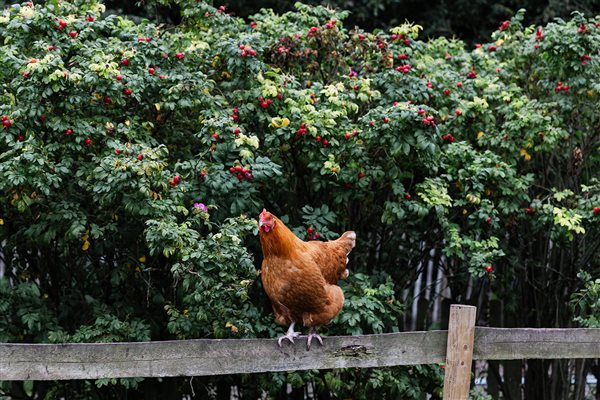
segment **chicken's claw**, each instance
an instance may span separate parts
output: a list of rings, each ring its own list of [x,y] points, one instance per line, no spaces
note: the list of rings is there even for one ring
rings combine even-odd
[[[282,341],[285,339],[289,340],[292,344],[296,344],[294,342],[294,338],[298,338],[300,336],[300,332],[296,332],[294,331],[294,327],[295,323],[292,323],[289,327],[287,333],[284,335],[278,338],[278,346],[282,348]]]
[[[320,335],[318,335],[315,328],[311,328],[308,335],[307,342],[307,350],[310,350],[311,342],[313,338],[316,338],[321,345],[322,347],[323,343],[323,340]]]

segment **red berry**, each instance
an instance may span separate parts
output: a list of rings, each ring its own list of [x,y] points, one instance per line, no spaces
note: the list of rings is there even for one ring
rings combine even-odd
[[[117,155],[118,155],[123,151],[120,149],[115,149],[116,156]]]
[[[383,120],[384,123],[389,123],[390,120],[388,119],[390,118],[384,117]]]
[[[346,139],[349,139],[353,136],[349,133],[347,133],[344,135]]]
[[[507,20],[505,21],[500,25],[499,30],[502,31],[506,29],[510,23],[511,22]]]
[[[159,78],[161,79],[165,79],[168,77],[165,75],[161,75],[163,74],[159,75]]]
[[[411,199],[411,195],[408,193],[407,192],[404,196],[404,198],[408,200]]]
[[[326,139],[324,140],[323,141],[323,146],[326,147],[329,145],[329,141]]]
[[[449,95],[450,94],[450,90],[448,89],[446,89],[443,91],[444,95]]]
[[[230,167],[229,170],[231,173],[235,173],[236,169],[234,167]]]
[[[137,159],[137,160],[142,161],[144,159],[144,155],[143,154],[138,154]]]
[[[268,109],[268,103],[266,101],[262,101],[260,104],[261,107],[266,109],[267,107]]]
[[[91,139],[87,138],[84,140],[85,145],[89,146],[89,144],[90,146],[92,142]]]
[[[487,50],[490,52],[493,52],[497,50],[497,47],[494,45],[490,45]]]
[[[88,22],[92,22],[96,19],[93,16],[89,15],[86,18],[86,19]]]
[[[463,86],[462,82],[457,82],[456,85],[457,88],[461,88]]]
[[[180,177],[179,175],[175,175],[173,178],[173,182],[176,184],[178,184],[180,181]]]
[[[118,75],[114,78],[118,81],[122,81],[123,77],[120,75]]]
[[[455,111],[455,115],[458,116],[462,115],[462,112],[460,108],[457,108]]]
[[[467,78],[469,79],[473,79],[476,78],[476,72],[472,70],[473,71],[471,71],[467,74]]]
[[[55,46],[53,45],[51,45],[47,47],[48,52],[49,51],[51,51],[55,50]]]
[[[361,172],[358,173],[358,178],[361,179],[365,177],[365,173],[361,171]]]
[[[597,214],[600,213],[600,207],[594,207],[593,209],[593,213]]]
[[[22,141],[24,140],[24,136],[23,135],[19,135],[17,139],[20,143]]]
[[[175,183],[172,179],[169,183],[171,187],[174,187],[176,183]]]
[[[491,217],[487,217],[486,222],[488,225],[491,225],[492,220]]]
[[[237,137],[241,132],[241,130],[239,128],[235,128],[233,132]]]
[[[313,227],[309,227],[308,229],[307,227],[307,232],[311,234],[314,233],[314,229]]]
[[[491,273],[493,270],[492,266],[491,265],[487,265],[485,268],[485,270],[487,273]]]
[[[73,30],[69,32],[69,36],[73,38],[76,38],[78,34],[77,31]]]
[[[427,88],[432,88],[433,85],[432,84],[429,80],[426,84]]]
[[[2,123],[4,127],[5,128],[7,129],[11,127],[12,123],[10,120],[7,119],[2,121],[4,122]]]
[[[322,136],[316,136],[315,139],[317,142],[320,142],[322,138],[320,137]]]
[[[148,73],[152,75],[156,74],[155,73],[155,68],[151,67],[148,69]]]
[[[213,133],[211,136],[214,140],[218,140],[219,139],[219,135],[217,133]]]
[[[181,52],[177,52],[175,55],[175,56],[178,60],[182,60],[185,56],[185,54]]]
[[[132,94],[132,90],[128,88],[124,88],[126,89],[123,89],[123,93],[127,96],[130,96]]]
[[[528,207],[525,209],[525,213],[529,215],[533,214],[534,213],[534,209],[530,207]]]
[[[72,130],[71,129],[67,129],[66,131],[66,135],[69,136],[72,134]]]
[[[59,29],[61,30],[65,28],[67,26],[67,22],[63,20],[58,19],[60,20],[58,20],[59,25]]]
[[[123,58],[120,63],[122,64],[120,65],[128,66],[129,64],[129,60],[127,58]]]
[[[320,234],[319,233],[315,233],[314,236],[315,240],[316,239],[320,237]]]

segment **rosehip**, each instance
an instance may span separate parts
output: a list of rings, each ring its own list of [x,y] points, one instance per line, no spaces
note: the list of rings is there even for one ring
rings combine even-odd
[[[69,136],[72,134],[72,130],[71,129],[67,129],[66,131],[66,135]]]
[[[78,34],[77,31],[73,30],[69,32],[69,36],[73,38],[76,38]]]
[[[138,154],[137,159],[137,160],[142,161],[144,159],[144,155],[143,154]]]
[[[123,151],[120,149],[115,149],[116,156],[117,155],[118,155]]]
[[[128,66],[129,64],[129,60],[127,58],[123,58],[120,63],[121,65]]]
[[[4,122],[2,123],[4,128],[7,129],[11,127],[12,123],[10,120],[7,119],[2,121]]]
[[[20,143],[21,142],[24,140],[24,136],[23,135],[19,135],[17,139]]]
[[[176,184],[178,184],[180,181],[180,177],[179,175],[175,175],[173,178],[173,182]]]
[[[114,78],[118,81],[122,81],[123,77],[120,75],[118,75]]]
[[[155,73],[155,68],[151,67],[148,69],[148,73],[152,75],[156,74]]]
[[[132,94],[132,90],[128,88],[125,88],[123,91],[123,92],[126,96],[130,96]]]
[[[404,196],[405,199],[410,200],[412,196],[408,193],[407,192]]]
[[[219,135],[217,133],[213,133],[211,136],[214,140],[218,140],[219,139]]]
[[[177,52],[175,55],[175,56],[178,60],[182,60],[185,56],[185,54],[181,52]]]
[[[320,137],[322,136],[316,136],[315,139],[317,142],[320,142],[322,138]]]
[[[85,145],[89,146],[89,144],[90,146],[92,142],[91,139],[87,138],[84,140]]]
[[[593,209],[593,213],[596,214],[600,213],[600,207],[594,207]]]
[[[86,18],[86,19],[88,22],[92,22],[96,19],[93,16],[89,15]]]
[[[487,273],[491,273],[493,270],[492,266],[491,265],[487,265],[485,268],[485,270]]]
[[[262,101],[260,104],[261,107],[266,109],[267,107],[268,109],[268,103],[266,101]]]
[[[326,139],[324,140],[323,141],[323,146],[326,147],[329,145],[329,141]]]

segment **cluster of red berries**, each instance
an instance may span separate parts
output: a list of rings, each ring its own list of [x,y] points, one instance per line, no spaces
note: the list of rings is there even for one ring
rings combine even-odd
[[[140,153],[141,154],[138,154],[136,158],[137,158],[138,161],[142,161],[144,159],[144,155]],[[122,152],[122,150],[120,149],[115,149],[115,151],[116,155],[120,155]],[[124,154],[127,156],[131,153],[127,151]]]
[[[442,136],[443,141],[450,143],[456,142],[455,141],[455,137],[454,139],[453,135],[448,133]]]
[[[392,34],[391,37],[391,38],[393,41],[402,40],[405,45],[409,45],[410,43],[410,39],[406,38],[405,35],[401,34],[400,35],[396,34]]]
[[[554,89],[555,93],[562,92],[560,91],[567,92],[568,92],[569,88],[568,85],[564,84],[564,83],[559,81],[558,83],[557,81],[557,85]]]
[[[148,43],[152,41],[152,38],[150,37],[138,37],[137,41],[141,43],[144,42]]]
[[[538,27],[535,34],[535,41],[542,41],[544,38],[543,32],[541,27]]]
[[[234,109],[233,107],[233,113],[232,118],[234,121],[238,121],[239,119],[239,110],[236,106]]]
[[[315,232],[315,230],[313,227],[309,227],[308,229],[307,227],[307,234],[308,240],[315,240],[319,238],[320,236],[320,234]]]
[[[358,135],[358,131],[357,130],[353,130],[351,133],[347,133],[344,135],[347,140],[351,138],[352,137],[356,137]]]
[[[241,51],[241,57],[248,57],[248,56],[252,57],[256,56],[256,51],[249,46],[247,45],[241,44],[240,43],[239,48]]]
[[[250,169],[237,165],[238,166],[233,166],[229,168],[229,171],[237,177],[238,181],[248,180],[252,180],[253,176]]]
[[[181,179],[179,175],[175,175],[171,181],[169,183],[171,187],[173,187],[178,184],[180,183],[180,179]]]
[[[580,58],[582,65],[586,65],[587,63],[591,58],[591,56],[587,55],[581,55]]]
[[[307,35],[308,37],[312,37],[315,36],[318,31],[318,28],[315,26],[311,26],[313,27],[310,27]]]
[[[475,79],[477,75],[475,71],[473,70],[472,70],[468,72],[467,77],[469,79]]]
[[[266,101],[263,97],[259,97],[258,102],[259,100],[260,105],[263,109],[267,109],[268,107],[272,102],[272,100],[270,99],[266,99]]]
[[[6,129],[10,128],[12,124],[12,123],[8,118],[6,115],[2,115],[1,119],[3,127]]]
[[[436,126],[434,117],[430,115],[422,119],[422,124],[426,126],[434,127]]]
[[[333,19],[329,21],[325,24],[325,28],[328,29],[332,29],[335,25],[337,21]]]
[[[589,31],[586,25],[582,23],[579,28],[578,31],[579,34],[582,34],[589,33]]]
[[[411,69],[411,66],[408,64],[404,64],[406,65],[399,66],[395,68],[396,71],[403,72],[404,74],[408,73]]]
[[[61,19],[60,19],[56,22],[58,22],[58,30],[64,30],[64,28],[66,28],[68,24],[67,22]]]
[[[400,54],[396,57],[401,60],[405,60],[408,59],[409,56],[407,54],[403,53]]]
[[[318,135],[315,137],[315,141],[318,142],[322,142],[323,147],[328,147],[330,143],[329,142],[327,139],[322,139],[322,137]]]
[[[307,131],[306,127],[304,123],[301,123],[300,127],[299,128],[296,132],[296,137],[302,137],[306,135]]]
[[[499,26],[499,30],[502,31],[504,30],[509,26],[510,22],[510,21],[507,20],[505,21]]]

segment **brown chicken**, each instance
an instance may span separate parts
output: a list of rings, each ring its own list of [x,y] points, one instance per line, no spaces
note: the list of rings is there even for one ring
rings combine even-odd
[[[314,337],[323,345],[322,339],[316,332],[317,327],[328,323],[341,311],[344,300],[343,292],[337,284],[339,279],[345,279],[348,275],[347,264],[348,260],[347,256],[355,245],[356,237],[355,232],[349,231],[344,233],[337,240],[325,242],[317,241],[304,242],[292,233],[280,219],[263,209],[259,217],[260,240],[263,254],[261,277],[264,288],[271,301],[277,324],[289,326],[288,332],[277,340],[280,347],[284,338],[294,344],[294,338],[299,337],[299,332],[294,331],[295,324],[300,323],[310,328],[307,340],[307,350]]]

